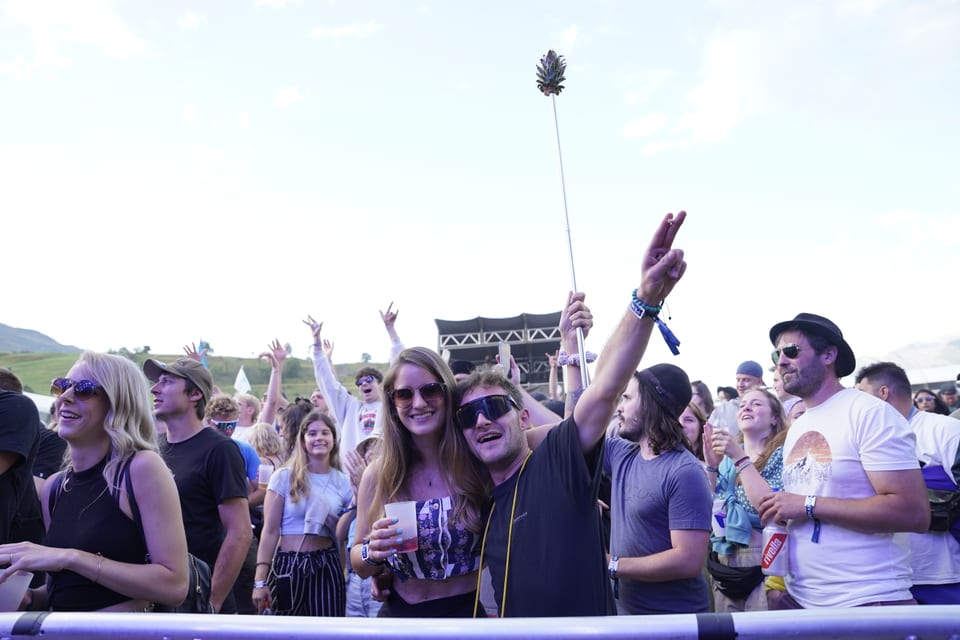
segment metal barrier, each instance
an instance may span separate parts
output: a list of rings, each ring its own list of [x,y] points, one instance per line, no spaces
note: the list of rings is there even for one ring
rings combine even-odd
[[[161,639],[166,640],[262,640],[275,639],[298,640],[321,637],[327,640],[354,640],[364,638],[411,640],[431,639],[564,640],[604,639],[749,640],[774,639],[818,640],[840,638],[879,640],[960,640],[960,605],[947,606],[907,606],[720,614],[697,614],[646,616],[621,616],[600,618],[428,619],[303,618],[263,616],[107,613],[0,613],[0,639],[47,640]]]

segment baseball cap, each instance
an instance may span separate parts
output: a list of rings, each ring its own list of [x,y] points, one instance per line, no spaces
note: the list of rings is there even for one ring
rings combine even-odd
[[[212,375],[200,362],[187,358],[180,358],[169,364],[153,359],[147,359],[143,365],[143,371],[147,378],[153,382],[157,381],[162,373],[166,373],[189,380],[200,390],[203,396],[204,406],[208,403],[212,395],[213,382]]]

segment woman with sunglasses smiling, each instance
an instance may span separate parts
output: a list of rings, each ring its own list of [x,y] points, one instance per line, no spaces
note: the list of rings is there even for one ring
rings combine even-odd
[[[473,617],[477,573],[480,567],[481,510],[488,494],[488,474],[470,454],[462,437],[458,437],[454,420],[456,383],[447,364],[434,351],[418,347],[402,350],[383,381],[387,408],[383,413],[383,436],[380,456],[364,472],[358,492],[356,542],[350,552],[351,565],[361,578],[385,573],[388,564],[395,576],[388,598],[380,610],[379,617]],[[398,554],[399,539],[412,533],[398,530],[395,520],[385,517],[384,504],[402,501],[416,502],[418,550]]]
[[[142,374],[132,361],[119,356],[84,352],[65,378],[54,379],[51,388],[59,418],[59,436],[69,444],[64,470],[51,476],[40,491],[47,533],[43,546],[27,543],[0,545],[0,563],[9,564],[0,574],[0,583],[17,570],[49,572],[47,584],[29,592],[25,599],[30,609],[61,611],[142,611],[151,609],[153,603],[178,606],[188,594],[187,549],[178,494],[171,474],[158,453],[148,387]],[[132,505],[140,512],[137,521]]]

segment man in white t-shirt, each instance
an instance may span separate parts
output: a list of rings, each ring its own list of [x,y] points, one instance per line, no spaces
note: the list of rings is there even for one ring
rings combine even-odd
[[[929,488],[937,489],[940,478],[954,485],[960,484],[960,421],[934,412],[918,411],[913,404],[910,381],[902,368],[891,362],[879,362],[862,368],[856,376],[857,388],[889,403],[909,420],[917,440],[917,456],[923,467],[923,472]],[[936,527],[930,532],[908,534],[913,572],[911,592],[920,604],[960,604],[960,542],[951,531]]]
[[[826,318],[803,312],[791,320],[775,324],[769,334],[775,348],[773,356],[787,392],[802,398],[808,410],[790,427],[783,450],[783,491],[765,495],[758,508],[763,524],[775,521],[787,526],[789,570],[785,578],[786,592],[768,591],[770,609],[845,607],[879,604],[913,604],[909,550],[906,537],[897,532],[926,532],[931,518],[927,494],[916,455],[916,439],[907,421],[892,406],[859,390],[844,388],[839,379],[854,372],[855,356],[836,325]]]
[[[260,401],[254,396],[247,393],[238,393],[234,397],[239,407],[238,423],[231,437],[235,440],[249,442],[249,435],[256,423],[260,412]]]

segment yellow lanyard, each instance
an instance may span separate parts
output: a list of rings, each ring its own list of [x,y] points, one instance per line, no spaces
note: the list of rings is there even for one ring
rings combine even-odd
[[[505,562],[502,596],[499,612],[499,617],[504,617],[507,593],[507,583],[509,571],[512,541],[512,534],[519,486],[522,474],[533,452],[531,449],[525,458],[518,473],[514,491],[508,530],[508,537]],[[481,545],[480,558],[480,567],[478,574],[473,617],[476,618],[478,613],[482,576],[483,560],[488,533],[496,503],[493,503],[485,527]]]

